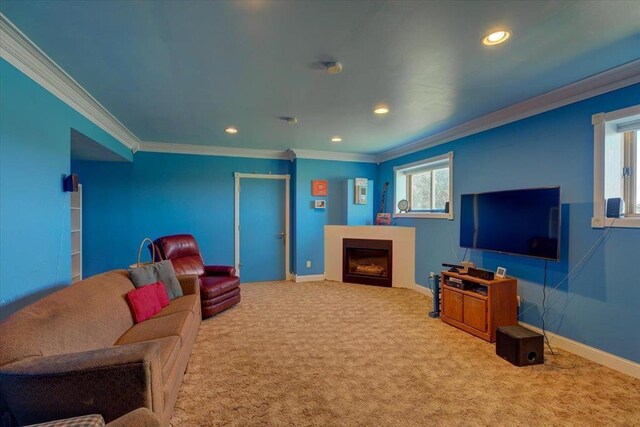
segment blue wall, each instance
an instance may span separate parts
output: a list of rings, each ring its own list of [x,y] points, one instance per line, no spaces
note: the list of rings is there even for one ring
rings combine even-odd
[[[71,274],[70,247],[70,194],[62,192],[62,176],[70,173],[70,135],[73,128],[127,158],[131,159],[131,153],[120,143],[5,61],[0,58],[0,286],[0,319],[56,289],[69,283]]]
[[[377,187],[380,192],[380,183],[390,181],[389,195],[393,195],[393,167],[448,152],[454,151],[454,220],[426,219],[397,219],[396,224],[416,227],[416,282],[426,286],[429,272],[440,272],[442,262],[455,262],[462,259],[464,252],[459,246],[460,194],[498,190],[561,185],[562,189],[562,247],[561,262],[548,262],[548,284],[551,289],[574,267],[604,231],[590,227],[593,205],[593,139],[592,114],[615,110],[637,104],[640,99],[640,84],[629,87],[403,157],[380,164]],[[578,269],[549,299],[547,325],[550,331],[640,363],[640,336],[638,332],[640,321],[640,230],[615,228],[583,268]],[[521,320],[540,327],[544,261],[522,257],[471,250],[470,259],[483,268],[494,271],[499,266],[507,267],[507,274],[518,279],[518,287],[523,303]],[[386,205],[387,212],[392,210],[393,197],[388,197]]]
[[[373,181],[377,173],[377,165],[373,164],[296,159],[294,163],[283,160],[272,160],[137,152],[132,164],[97,162],[73,162],[71,170],[79,175],[83,188],[83,227],[84,275],[88,276],[111,269],[125,267],[135,261],[139,243],[146,236],[153,238],[163,235],[182,233],[190,233],[196,235],[206,263],[234,264],[233,216],[234,212],[234,172],[257,173],[291,174],[291,223],[292,271],[300,275],[322,274],[324,270],[324,224],[346,224],[346,180],[363,176]],[[312,208],[311,179],[326,179],[330,182],[326,211]],[[312,260],[312,268],[305,268],[306,260]]]
[[[324,274],[324,225],[334,225],[347,224],[346,212],[347,194],[345,182],[356,177],[367,178],[371,180],[375,180],[378,168],[377,164],[350,162],[302,159],[295,159],[296,172],[295,177],[296,184],[295,219],[295,258],[294,271],[298,276]],[[328,197],[311,197],[311,181],[315,179],[324,179],[328,181]],[[315,210],[312,202],[317,199],[326,199],[326,210]],[[311,268],[306,267],[306,260],[311,261]]]
[[[212,264],[234,265],[234,172],[288,174],[292,163],[286,160],[276,160],[137,152],[132,164],[81,161],[72,163],[72,170],[78,174],[83,187],[83,248],[85,255],[83,266],[85,277],[114,268],[125,268],[136,261],[139,244],[144,237],[156,238],[165,235],[188,233],[196,236],[205,262]],[[148,260],[150,256],[145,248],[142,260]]]

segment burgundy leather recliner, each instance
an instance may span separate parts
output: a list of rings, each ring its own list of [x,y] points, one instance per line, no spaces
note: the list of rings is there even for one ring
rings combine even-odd
[[[200,289],[203,320],[227,309],[240,302],[240,279],[236,275],[236,268],[229,266],[205,266],[198,246],[194,236],[187,234],[160,237],[154,241],[157,249],[156,260],[171,260],[175,271],[177,275],[194,274],[200,277]]]

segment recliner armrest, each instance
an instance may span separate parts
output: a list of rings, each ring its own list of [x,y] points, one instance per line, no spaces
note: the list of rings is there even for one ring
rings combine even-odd
[[[158,342],[149,341],[75,353],[38,357],[32,357],[8,364],[0,367],[0,395],[7,405],[20,425],[31,424],[54,419],[60,419],[94,413],[101,413],[107,422],[117,418],[139,407],[146,407],[161,413],[164,404],[162,376]]]
[[[230,266],[210,265],[212,266],[205,266],[205,275],[210,276],[236,276],[236,270],[234,267]]]

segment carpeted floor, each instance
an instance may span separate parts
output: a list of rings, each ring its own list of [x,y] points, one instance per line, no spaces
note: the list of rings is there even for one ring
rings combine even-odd
[[[565,352],[548,358],[546,365],[518,368],[495,356],[495,346],[426,316],[432,300],[412,290],[323,282],[302,283],[270,282],[242,285],[242,302],[235,308],[203,322],[180,392],[172,421],[172,426],[269,425],[355,426],[360,425],[402,426],[421,425],[640,425],[640,381]]]

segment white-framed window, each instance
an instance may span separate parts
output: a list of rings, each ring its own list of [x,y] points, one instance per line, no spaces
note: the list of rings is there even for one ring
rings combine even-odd
[[[394,167],[395,185],[394,217],[425,218],[436,218],[453,219],[453,205],[452,201],[453,187],[453,151],[449,153],[412,163]],[[406,209],[400,210],[398,203],[402,200],[406,200]]]
[[[592,221],[592,226],[598,228],[606,226],[625,227],[640,227],[640,162],[639,158],[640,122],[640,105],[631,107],[607,113],[600,113],[593,116],[592,121],[594,128],[594,211]],[[624,202],[623,216],[619,218],[607,218],[606,213],[606,199],[621,198]]]

